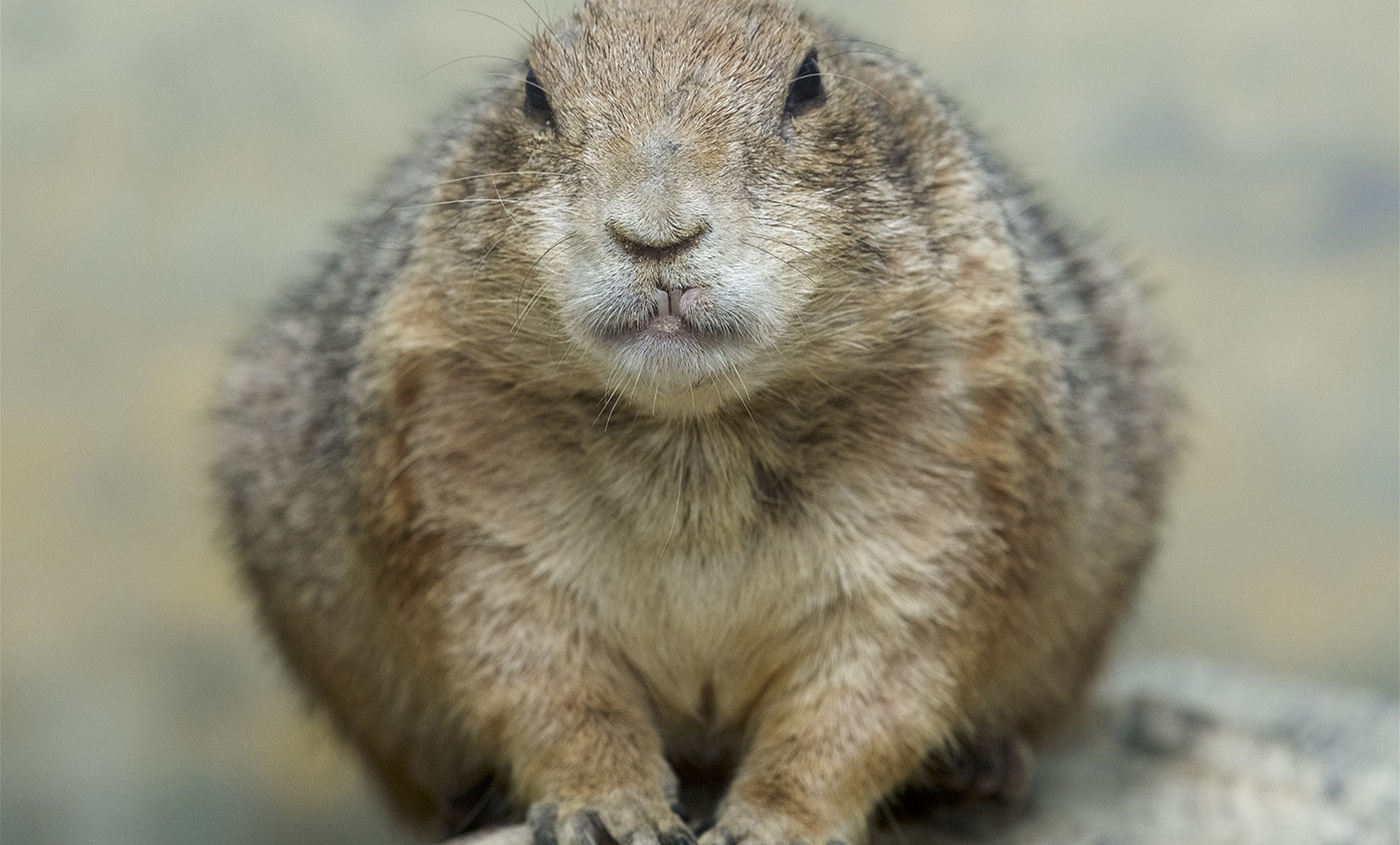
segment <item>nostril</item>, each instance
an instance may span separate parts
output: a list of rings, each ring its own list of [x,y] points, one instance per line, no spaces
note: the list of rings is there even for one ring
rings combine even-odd
[[[663,261],[674,257],[696,245],[709,230],[709,226],[701,220],[687,227],[654,232],[642,232],[617,220],[610,220],[605,226],[613,240],[633,257],[646,260]]]

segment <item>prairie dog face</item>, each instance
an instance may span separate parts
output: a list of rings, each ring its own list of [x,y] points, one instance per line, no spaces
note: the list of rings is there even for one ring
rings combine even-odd
[[[685,395],[697,387],[707,398],[761,378],[752,367],[754,357],[778,341],[811,294],[811,281],[783,264],[760,220],[755,219],[749,192],[755,161],[781,160],[789,152],[796,116],[784,106],[808,48],[796,21],[761,22],[758,15],[692,21],[668,4],[608,3],[591,6],[574,27],[537,43],[531,55],[532,79],[526,91],[549,96],[543,137],[577,151],[577,215],[561,219],[569,247],[552,268],[558,275],[561,313],[568,336],[643,398]],[[820,94],[820,77],[812,76],[813,104]]]
[[[804,358],[813,323],[832,317],[831,299],[851,309],[852,257],[877,252],[882,218],[907,219],[909,202],[894,185],[880,128],[881,94],[860,78],[864,69],[850,42],[835,40],[781,4],[722,1],[596,0],[533,42],[520,78],[492,99],[491,136],[467,144],[493,150],[451,174],[475,197],[465,225],[483,232],[467,250],[478,254],[478,276],[499,275],[527,293],[510,293],[518,312],[511,334],[551,335],[552,365],[560,359],[560,334],[584,372],[640,409],[667,415],[703,413],[810,365]],[[864,260],[859,272],[868,278],[878,261]]]

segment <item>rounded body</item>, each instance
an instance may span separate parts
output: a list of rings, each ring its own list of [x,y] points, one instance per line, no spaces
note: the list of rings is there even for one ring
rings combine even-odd
[[[1074,707],[1151,553],[1172,444],[1173,395],[1138,291],[1114,263],[1058,224],[990,158],[945,102],[908,67],[779,5],[720,0],[692,3],[597,0],[536,40],[521,71],[449,114],[385,184],[324,273],[277,306],[232,367],[220,420],[219,476],[243,566],[292,669],[381,778],[400,810],[450,832],[529,810],[539,841],[667,843],[692,837],[673,809],[679,762],[727,770],[730,784],[702,844],[858,841],[874,803],[913,778],[937,780],[957,754],[1041,737]]]

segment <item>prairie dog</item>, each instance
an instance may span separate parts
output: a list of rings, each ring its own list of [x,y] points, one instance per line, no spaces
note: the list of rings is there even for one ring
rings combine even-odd
[[[1002,797],[1020,790],[1026,747],[1053,729],[1080,697],[1151,553],[1173,442],[1173,389],[1138,290],[1113,262],[1058,223],[989,156],[944,99],[909,66],[769,0],[594,0],[535,39],[517,73],[462,103],[392,173],[325,272],[278,304],[236,359],[223,396],[218,474],[242,566],[292,670],[363,757],[400,811],[438,835],[526,817],[541,845],[856,845],[876,802],[909,784]],[[729,784],[711,820],[682,819],[676,766],[721,768]],[[955,777],[963,758],[991,760],[992,781]]]

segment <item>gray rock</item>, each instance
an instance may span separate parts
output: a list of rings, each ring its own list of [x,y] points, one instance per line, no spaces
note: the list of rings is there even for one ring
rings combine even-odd
[[[1395,845],[1400,842],[1400,708],[1395,701],[1367,691],[1261,679],[1232,669],[1198,663],[1155,661],[1126,664],[1106,676],[1087,715],[1040,757],[1031,798],[1015,811],[987,807],[948,813],[932,820],[879,827],[873,835],[873,845],[1304,845]],[[522,825],[456,839],[452,845],[530,845],[530,835]]]

